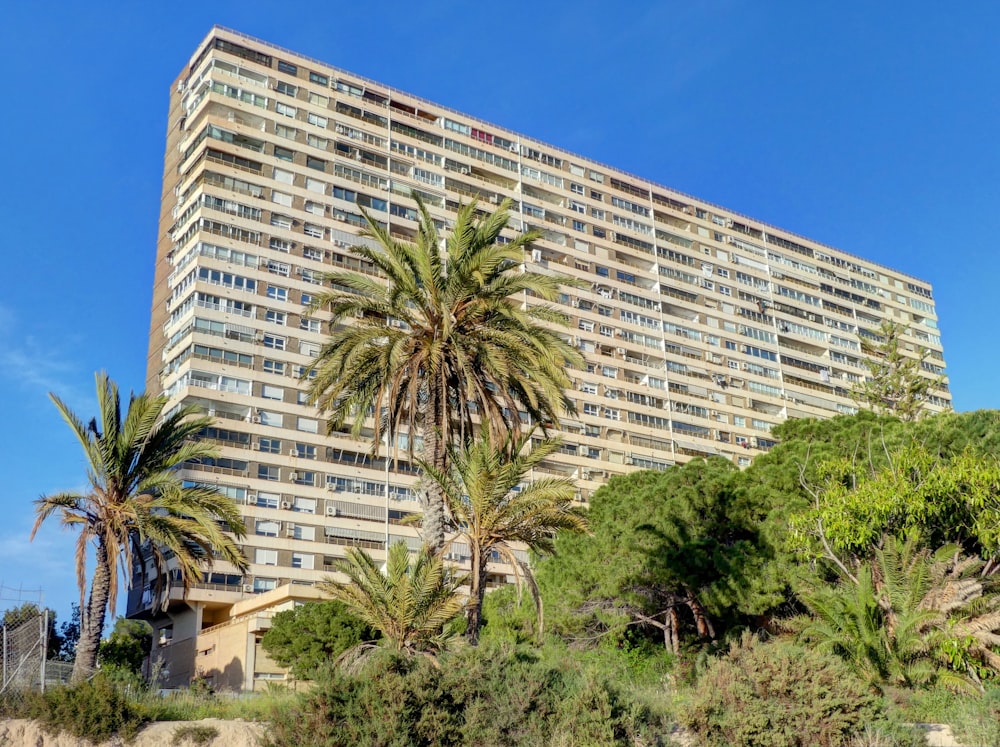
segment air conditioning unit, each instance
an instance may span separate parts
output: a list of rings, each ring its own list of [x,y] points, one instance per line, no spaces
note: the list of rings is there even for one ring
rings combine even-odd
[[[532,249],[532,262],[542,262],[542,254],[541,250],[537,249]]]
[[[294,448],[293,448],[289,450],[288,455],[294,457],[298,457],[299,455],[298,451]]]
[[[254,588],[253,584],[244,584],[243,583],[242,588],[243,593],[254,593]]]
[[[298,480],[299,476],[297,472],[295,471],[294,471],[289,474],[289,479],[294,482]]]
[[[288,524],[285,531],[287,538],[295,538],[295,524]]]
[[[256,503],[257,499],[257,493],[247,493],[246,498],[246,503],[251,505]]]
[[[581,474],[583,479],[588,480],[592,479],[592,474],[591,470],[583,470]]]
[[[348,218],[344,215],[339,215],[339,213],[336,217],[337,220],[341,222],[346,222]]]
[[[626,465],[633,465],[633,458],[630,456],[625,456],[623,462]]]
[[[339,511],[336,506],[326,506],[326,516],[339,516]]]
[[[291,503],[287,501],[282,501],[280,504],[280,508],[285,510],[289,510],[291,507]]]
[[[625,348],[620,347],[616,349],[618,355],[625,355],[626,353],[627,352]]]

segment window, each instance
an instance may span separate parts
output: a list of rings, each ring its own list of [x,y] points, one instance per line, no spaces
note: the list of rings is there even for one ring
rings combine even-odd
[[[257,493],[256,504],[257,506],[271,509],[277,509],[279,505],[280,497],[279,493],[273,493],[260,491]]]
[[[260,410],[258,414],[261,424],[270,426],[279,427],[283,427],[283,417],[281,414],[267,411]]]
[[[309,223],[305,223],[303,229],[304,233],[308,236],[315,238],[324,238],[324,231],[323,227]]]
[[[592,232],[595,237],[600,238],[606,238],[606,233],[603,228],[599,228],[595,226]]]
[[[275,167],[273,171],[273,177],[276,181],[290,185],[293,184],[294,178],[293,172]]]
[[[570,189],[574,194],[583,195],[585,194],[585,189],[582,185],[570,182]]]
[[[264,359],[262,364],[263,372],[281,375],[285,373],[286,366],[284,362],[271,359]]]
[[[293,451],[293,455],[298,458],[315,460],[317,454],[315,445],[300,443],[296,443]]]
[[[292,195],[272,190],[272,202],[291,208],[293,199]]]
[[[597,218],[601,220],[605,220],[606,216],[605,211],[602,209],[595,208],[591,208],[590,212],[592,217]]]
[[[269,242],[269,247],[277,251],[285,253],[289,253],[290,249],[290,244],[288,241],[274,237],[272,237]]]
[[[278,101],[275,105],[275,113],[290,117],[296,117],[296,108],[283,102]]]
[[[321,194],[325,194],[326,188],[326,183],[308,176],[306,179],[306,188],[307,190]]]
[[[308,99],[309,103],[320,106],[325,107],[329,104],[329,97],[320,94],[309,92],[308,95]]]
[[[321,324],[320,320],[314,319],[302,318],[300,321],[300,329],[305,331],[319,333],[321,330]]]
[[[297,133],[297,129],[283,124],[277,123],[275,125],[275,134],[286,139],[295,140]]]
[[[303,513],[315,514],[317,502],[315,499],[300,497],[294,497],[293,501],[292,510],[296,512]],[[308,475],[312,473],[304,473]]]
[[[310,433],[318,433],[318,420],[299,417],[297,420],[297,430]]]
[[[323,251],[319,249],[311,247],[303,247],[302,257],[306,259],[321,261],[323,260]]]
[[[277,537],[279,529],[279,522],[268,520],[257,520],[255,523],[255,534],[261,536]]]
[[[599,416],[599,406],[595,404],[585,403],[583,406],[583,413],[586,415]]]
[[[299,350],[300,354],[306,355],[313,358],[318,357],[320,348],[319,344],[306,342],[300,342],[300,348]]]
[[[310,168],[322,171],[324,171],[327,163],[323,160],[312,156],[307,156],[306,165]]]
[[[311,112],[307,114],[307,122],[312,125],[314,125],[323,128],[327,128],[328,124],[328,120],[327,118]]]
[[[261,549],[259,548],[255,550],[255,563],[262,565],[268,565],[277,566],[278,556],[277,550]]]
[[[286,314],[283,312],[267,309],[265,313],[265,320],[268,322],[284,326],[286,323]]]
[[[307,293],[302,293],[300,297],[301,303],[303,306],[307,306],[311,304],[313,300],[313,296]]]
[[[277,587],[277,580],[272,578],[264,578],[258,577],[254,579],[254,593],[262,593],[273,590]]]
[[[295,525],[293,535],[295,539],[310,541],[315,541],[315,527],[309,526],[305,526]]]
[[[280,146],[274,145],[274,157],[278,159],[290,162],[293,161],[294,155],[294,151]]]
[[[279,301],[287,301],[287,289],[279,286],[269,285],[268,284],[266,292],[267,297]]]
[[[280,336],[269,334],[264,334],[262,340],[263,347],[279,350],[286,350],[286,338]]]
[[[329,84],[329,79],[327,76],[311,71],[309,73],[309,79],[311,82],[318,83],[325,86]]]
[[[304,208],[308,212],[314,215],[323,216],[325,213],[325,206],[321,203],[315,202],[310,200],[306,200]]]
[[[278,59],[277,66],[279,72],[281,72],[293,75],[297,75],[297,66],[287,62]]]
[[[314,556],[309,554],[293,553],[291,567],[312,570],[314,567]]]
[[[264,384],[262,387],[261,398],[277,401],[283,401],[284,397],[284,389],[276,386]],[[282,363],[282,370],[284,367]]]
[[[572,220],[572,228],[577,231],[586,232],[586,225],[584,222],[577,220]]]
[[[276,86],[275,90],[279,93],[291,96],[295,96],[297,92],[297,86],[281,81],[279,81]]]
[[[273,453],[275,454],[280,453],[281,443],[280,439],[268,438],[261,438],[259,441],[259,451],[266,453]]]
[[[312,134],[307,134],[307,144],[311,147],[323,150],[327,149],[329,144],[329,140],[325,138],[319,137]]]
[[[270,481],[276,481],[280,480],[280,467],[262,464],[258,466],[258,479]]]
[[[304,471],[298,470],[291,473],[292,480],[295,484],[302,485],[315,485],[315,477],[316,473],[312,471]]]

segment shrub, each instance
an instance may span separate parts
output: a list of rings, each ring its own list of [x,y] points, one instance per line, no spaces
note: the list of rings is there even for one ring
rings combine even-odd
[[[177,727],[174,731],[171,744],[177,746],[189,743],[198,747],[211,744],[219,734],[218,729],[213,726],[198,724],[185,724]]]
[[[367,744],[389,746],[532,745],[633,745],[653,742],[644,736],[656,729],[666,732],[666,725],[658,715],[597,675],[590,675],[566,657],[559,663],[546,662],[523,646],[465,648],[434,663],[425,659],[376,658],[356,677],[337,671],[290,707],[280,708],[272,722],[270,745],[309,747]]]
[[[105,741],[116,735],[129,742],[147,719],[112,682],[99,673],[91,680],[72,686],[57,687],[29,698],[25,705],[26,716],[37,720],[45,731],[53,735],[66,731],[78,738],[87,739],[95,743]]]
[[[874,695],[839,659],[787,642],[763,643],[748,633],[732,645],[728,654],[712,661],[696,683],[689,702],[682,708],[681,720],[697,734],[703,744],[718,747],[733,745],[754,745],[758,747],[833,747],[850,744],[852,736],[860,735],[865,726],[886,719],[884,700]]]

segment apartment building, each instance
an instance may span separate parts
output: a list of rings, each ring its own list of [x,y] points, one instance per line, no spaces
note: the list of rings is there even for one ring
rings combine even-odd
[[[182,684],[196,673],[214,673],[221,640],[234,640],[241,669],[218,680],[247,687],[282,674],[251,654],[270,613],[259,600],[306,598],[347,547],[363,547],[378,558],[397,539],[418,546],[416,530],[399,522],[419,508],[411,465],[372,456],[370,442],[326,432],[323,416],[305,402],[301,377],[325,337],[323,319],[304,312],[330,270],[376,271],[352,255],[366,210],[401,240],[415,236],[418,194],[445,232],[459,204],[474,200],[487,211],[509,197],[514,206],[509,234],[535,228],[543,236],[523,258],[526,269],[576,279],[559,299],[572,324],[564,333],[587,359],[584,369],[571,372],[578,414],[562,422],[564,445],[545,471],[576,479],[583,503],[609,476],[639,469],[662,469],[695,457],[719,455],[741,466],[774,444],[770,429],[789,418],[828,417],[856,410],[849,389],[863,378],[861,341],[878,339],[878,326],[886,318],[903,324],[907,350],[927,349],[926,376],[942,380],[929,405],[944,410],[951,402],[930,284],[586,158],[230,30],[213,28],[171,89],[146,389],[168,394],[172,407],[193,403],[216,419],[204,436],[220,445],[219,459],[185,469],[185,479],[218,486],[244,507],[249,573],[217,567],[184,598],[173,590],[163,612],[149,587],[133,589],[128,613],[151,616],[158,631],[156,655],[168,662],[167,684]],[[450,559],[464,563],[468,549],[455,543]],[[242,624],[235,639],[218,631]]]

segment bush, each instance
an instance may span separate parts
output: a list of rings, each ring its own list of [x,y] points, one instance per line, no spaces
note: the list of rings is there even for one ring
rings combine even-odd
[[[731,646],[728,654],[711,662],[694,687],[690,700],[682,709],[681,720],[698,735],[702,744],[711,746],[752,745],[759,747],[832,747],[851,744],[852,737],[861,736],[866,726],[886,719],[885,702],[875,695],[839,660],[816,651],[786,642],[762,643],[754,636],[747,634]],[[908,733],[901,738],[909,742]],[[892,740],[898,744],[899,735]]]
[[[171,744],[175,746],[183,745],[189,743],[198,747],[211,744],[219,734],[218,729],[212,726],[195,724],[185,724],[177,727],[174,731]]]
[[[78,738],[87,739],[95,743],[106,741],[116,734],[126,741],[132,739],[147,719],[140,709],[135,708],[126,696],[101,673],[91,680],[72,686],[56,687],[42,694],[33,695],[25,703],[25,715],[38,721],[44,730],[53,735],[66,731]]]
[[[522,647],[484,646],[460,650],[437,663],[422,659],[376,658],[356,677],[337,671],[290,707],[280,708],[271,722],[270,745],[285,747],[333,747],[340,745],[374,744],[388,746],[531,745],[636,745],[656,743],[649,735],[655,730],[666,733],[666,724],[660,716],[596,675],[590,675],[566,657],[558,664],[543,662],[532,650]]]

